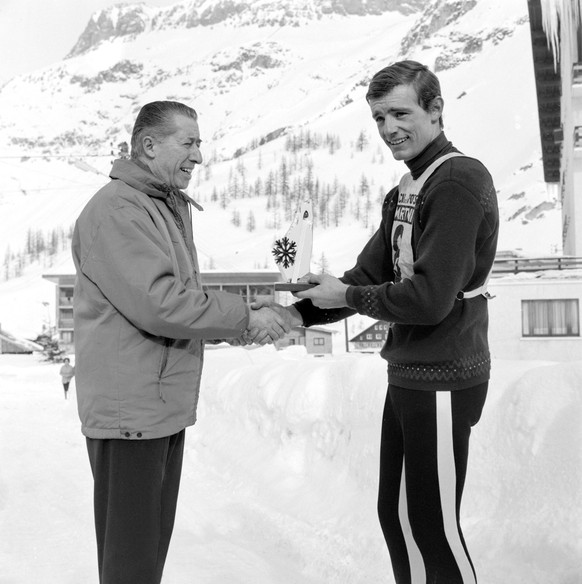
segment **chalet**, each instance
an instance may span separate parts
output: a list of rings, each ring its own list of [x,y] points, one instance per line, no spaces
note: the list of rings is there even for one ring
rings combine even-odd
[[[313,326],[308,328],[299,327],[293,328],[291,332],[282,339],[274,343],[278,349],[296,345],[305,346],[308,354],[319,355],[332,354],[333,351],[332,340],[333,331],[322,327]]]
[[[361,332],[350,340],[353,345],[354,350],[358,352],[379,352],[386,341],[389,329],[389,323],[382,321],[378,321]]]

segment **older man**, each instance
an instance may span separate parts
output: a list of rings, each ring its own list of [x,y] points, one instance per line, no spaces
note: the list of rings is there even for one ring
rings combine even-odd
[[[100,584],[156,584],[160,582],[174,522],[183,454],[185,428],[195,423],[205,339],[250,338],[262,343],[278,339],[290,328],[271,308],[249,311],[243,299],[236,295],[202,290],[190,215],[190,206],[198,206],[181,190],[187,187],[196,166],[202,163],[200,135],[196,111],[180,103],[164,101],[147,104],[140,110],[133,129],[131,160],[115,160],[111,172],[111,181],[94,195],[76,221],[72,250],[77,274],[74,303],[78,406],[94,479],[94,504]]]
[[[420,63],[405,60],[382,69],[372,78],[366,98],[380,135],[395,159],[403,161],[409,170],[384,199],[381,225],[361,252],[354,267],[338,279],[327,275],[307,277],[315,288],[295,294],[303,300],[287,308],[276,307],[291,325],[309,325],[339,320],[357,312],[392,324],[382,355],[388,362],[388,389],[383,418],[380,459],[379,516],[392,561],[395,579],[398,584],[475,584],[476,577],[461,530],[459,515],[466,472],[471,428],[479,420],[486,397],[490,370],[490,357],[487,338],[488,314],[485,285],[495,256],[499,222],[495,188],[488,170],[477,160],[461,154],[444,135],[442,116],[444,104],[437,77]]]

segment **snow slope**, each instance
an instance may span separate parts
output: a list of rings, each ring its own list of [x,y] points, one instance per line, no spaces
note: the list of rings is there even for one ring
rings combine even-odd
[[[364,98],[368,79],[379,69],[401,56],[401,42],[422,24],[433,22],[435,6],[461,6],[451,0],[427,1],[424,12],[405,16],[395,12],[363,16],[327,15],[319,19],[304,19],[299,26],[239,26],[228,21],[209,26],[166,28],[106,40],[87,52],[10,81],[0,91],[0,261],[9,246],[12,253],[23,250],[28,230],[68,229],[90,196],[105,182],[117,143],[127,139],[139,105],[154,99],[180,99],[195,106],[199,113],[205,163],[191,183],[190,194],[202,202],[207,211],[194,217],[202,265],[224,270],[273,266],[270,250],[277,233],[266,197],[230,199],[225,209],[211,199],[214,190],[230,189],[229,178],[242,166],[249,186],[279,169],[282,159],[299,164],[288,180],[305,180],[307,162],[322,185],[338,181],[349,189],[349,208],[338,227],[316,224],[313,259],[315,263],[324,252],[331,271],[338,273],[351,266],[354,257],[379,221],[380,196],[393,186],[406,167],[393,161],[377,134]],[[406,55],[434,66],[438,59],[448,67],[439,71],[445,100],[445,132],[465,153],[482,159],[492,172],[499,195],[503,223],[498,248],[522,251],[524,255],[550,255],[561,250],[561,216],[556,194],[548,194],[542,175],[541,152],[527,7],[522,0],[479,0],[474,7],[428,36],[419,37]],[[325,148],[292,155],[284,149],[285,137],[306,130],[338,136],[342,146],[332,154]],[[364,205],[358,190],[363,176],[369,183],[372,208],[369,224],[357,219],[357,205]],[[281,137],[251,149],[252,143],[283,129]],[[361,153],[353,145],[362,131],[369,143]],[[256,231],[245,230],[245,221],[251,211],[256,217]],[[231,225],[234,210],[242,216],[241,228]],[[236,150],[251,148],[233,160]],[[187,3],[177,3],[178,9],[185,9]],[[217,229],[224,236],[217,242]]]
[[[385,388],[385,365],[378,356],[347,354],[321,359],[311,358],[297,349],[275,352],[271,347],[249,350],[222,347],[207,352],[198,424],[188,430],[177,522],[165,572],[165,581],[175,584],[357,584],[393,582],[375,509],[379,436]],[[463,513],[464,529],[481,582],[489,584],[581,584],[582,504],[581,396],[582,362],[563,364],[495,361],[489,396],[481,422],[474,429]],[[32,356],[0,355],[0,389],[3,405],[0,411],[0,583],[5,584],[92,584],[97,582],[92,514],[90,471],[76,410],[74,383],[69,400],[64,400],[57,367]]]

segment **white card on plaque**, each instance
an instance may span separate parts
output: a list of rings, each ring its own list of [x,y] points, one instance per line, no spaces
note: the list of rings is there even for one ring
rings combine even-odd
[[[275,258],[275,262],[286,283],[296,285],[291,289],[298,289],[296,286],[311,287],[311,285],[297,285],[298,279],[310,271],[310,262],[312,253],[313,233],[313,224],[312,203],[309,199],[301,203],[285,236],[277,240],[272,251]],[[288,289],[280,284],[276,284],[276,289]]]

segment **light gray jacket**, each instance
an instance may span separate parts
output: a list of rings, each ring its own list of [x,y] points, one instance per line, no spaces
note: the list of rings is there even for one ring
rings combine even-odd
[[[150,439],[172,435],[195,422],[203,360],[203,339],[233,338],[241,335],[248,325],[248,308],[242,298],[228,293],[202,291],[186,196],[178,190],[173,194],[141,164],[127,160],[116,160],[110,174],[112,181],[95,194],[81,213],[75,225],[72,248],[77,275],[74,296],[76,375],[77,399],[83,434],[91,438]],[[179,227],[179,222],[166,202],[172,196],[185,229],[183,234]]]

